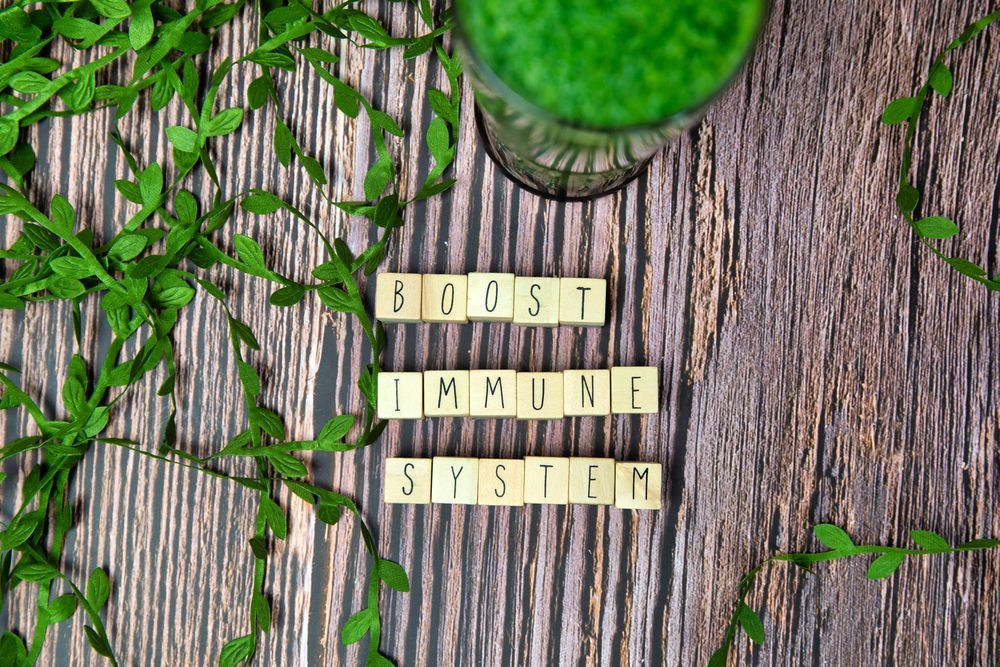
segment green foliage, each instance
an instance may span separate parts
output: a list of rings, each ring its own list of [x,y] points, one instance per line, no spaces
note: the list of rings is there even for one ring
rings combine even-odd
[[[1000,19],[1000,10],[996,10],[968,25],[960,36],[951,42],[937,55],[932,64],[926,82],[920,87],[915,96],[898,98],[888,104],[881,117],[882,122],[889,125],[907,123],[903,153],[899,173],[899,187],[896,197],[897,208],[925,246],[958,272],[981,283],[991,290],[1000,291],[1000,274],[990,277],[984,268],[975,263],[960,257],[951,257],[936,246],[931,240],[951,238],[959,233],[959,227],[947,217],[936,215],[916,219],[914,213],[920,201],[920,190],[908,180],[912,166],[914,141],[921,116],[932,92],[944,98],[949,96],[953,89],[953,74],[943,61],[953,51],[967,43],[992,23]]]
[[[940,534],[924,530],[912,530],[909,537],[917,545],[917,549],[875,545],[857,545],[842,528],[832,524],[817,524],[813,530],[816,539],[829,549],[825,551],[800,553],[780,553],[767,558],[742,577],[739,584],[738,599],[721,643],[708,661],[709,667],[724,667],[738,630],[742,629],[754,643],[761,644],[765,639],[765,627],[758,614],[749,607],[746,601],[760,572],[774,562],[789,562],[812,574],[815,563],[875,555],[866,572],[867,580],[885,579],[895,573],[907,558],[941,554],[950,554],[1000,548],[1000,540],[980,539],[953,547]]]
[[[17,240],[0,254],[13,267],[0,278],[0,308],[21,309],[30,303],[70,302],[77,348],[60,389],[61,415],[50,415],[16,383],[17,369],[0,362],[0,409],[22,409],[32,418],[38,434],[11,440],[0,449],[0,459],[41,455],[25,477],[20,508],[0,532],[0,610],[15,585],[37,586],[37,622],[29,645],[9,631],[0,638],[0,654],[14,657],[16,665],[37,663],[49,625],[86,614],[85,637],[95,653],[118,664],[100,613],[116,597],[112,578],[102,567],[92,571],[82,591],[58,569],[66,532],[73,526],[73,506],[67,492],[71,473],[94,444],[116,447],[232,482],[257,495],[259,502],[248,547],[254,562],[248,632],[225,643],[218,658],[219,665],[245,664],[257,653],[259,635],[270,630],[273,612],[265,591],[269,538],[286,539],[289,524],[278,494],[284,488],[310,504],[322,522],[334,525],[346,512],[357,518],[371,563],[366,606],[343,628],[344,641],[368,639],[368,663],[392,664],[380,654],[380,584],[405,593],[409,580],[400,565],[381,558],[359,508],[349,497],[311,484],[303,452],[347,452],[376,442],[385,426],[375,415],[377,376],[386,333],[368,314],[359,284],[383,259],[393,232],[403,226],[408,205],[446,191],[455,182],[445,175],[455,156],[460,104],[460,62],[443,49],[442,38],[453,25],[446,11],[439,23],[426,0],[416,6],[427,32],[414,37],[398,37],[347,1],[323,12],[297,0],[231,1],[199,0],[184,13],[163,0],[92,0],[88,3],[46,3],[26,9],[20,3],[0,11],[0,38],[8,58],[0,67],[0,168],[7,182],[0,184],[0,214],[21,224]],[[288,441],[284,420],[264,404],[257,355],[263,354],[255,334],[232,310],[225,288],[209,279],[209,270],[220,265],[273,284],[269,303],[287,309],[315,297],[332,310],[355,317],[373,353],[356,382],[364,398],[362,415],[335,415],[311,441]],[[212,143],[238,132],[250,116],[268,114],[276,125],[270,147],[277,163],[288,169],[298,163],[323,197],[328,197],[326,168],[301,146],[282,107],[285,77],[304,68],[330,86],[339,112],[368,119],[375,156],[363,180],[364,201],[331,202],[348,214],[366,218],[376,231],[373,244],[356,254],[340,239],[330,240],[304,211],[266,189],[225,192]],[[116,126],[110,135],[130,174],[112,185],[134,212],[109,238],[97,240],[66,197],[56,193],[48,202],[33,202],[25,185],[37,160],[25,130],[45,119],[89,113],[112,109]],[[200,457],[177,446],[174,329],[180,312],[199,296],[219,302],[247,415],[246,428],[208,457]],[[340,57],[326,46],[331,41],[350,41],[372,50],[401,49],[405,59],[429,53],[440,63],[450,90],[428,91],[433,116],[423,137],[433,163],[414,194],[403,194],[391,142],[405,134],[400,125],[334,72]],[[278,273],[258,240],[226,229],[236,210],[300,223],[320,241],[327,255],[304,282]],[[119,401],[154,371],[165,376],[156,393],[171,403],[170,415],[155,450],[103,434]],[[145,163],[128,149],[116,123],[142,107],[159,112],[176,99],[186,116],[163,130],[171,154]],[[221,33],[246,15],[257,18],[257,39],[244,56],[215,64],[205,55]],[[100,357],[88,358],[81,323],[86,309],[99,308],[101,326],[112,340]],[[249,75],[244,107],[219,105],[220,92],[236,84],[236,71]],[[234,475],[219,468],[249,457],[256,464],[253,476]],[[211,185],[195,194],[181,186],[203,169]],[[76,66],[52,58],[62,43],[77,51]],[[67,586],[70,591],[56,597],[55,586]]]

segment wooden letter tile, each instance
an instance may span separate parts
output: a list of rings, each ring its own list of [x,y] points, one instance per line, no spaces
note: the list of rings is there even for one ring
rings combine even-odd
[[[469,273],[468,278],[468,303],[467,312],[469,321],[513,321],[514,287],[515,275],[508,273]]]
[[[574,504],[605,505],[615,504],[615,460],[608,458],[591,458],[581,457],[569,459],[569,502]]]
[[[563,391],[564,401],[564,415],[569,416],[605,416],[611,414],[611,372],[606,369],[596,369],[592,370],[567,370],[563,372],[564,387]]]
[[[524,457],[524,502],[534,504],[567,504],[568,500],[570,459],[557,457]]]
[[[517,373],[517,419],[560,419],[564,416],[563,395],[563,378],[561,373],[545,372],[541,373]]]
[[[479,478],[477,458],[446,457],[434,457],[432,473],[432,502],[436,504],[477,504]]]
[[[602,279],[578,278],[560,278],[560,324],[566,325],[587,326],[599,327],[604,326],[606,319],[606,281]]]
[[[542,326],[553,327],[559,325],[559,278],[550,278],[525,277],[517,276],[514,282],[514,316],[513,320],[515,324],[527,326]]]
[[[615,507],[624,509],[659,510],[661,505],[662,464],[657,463],[626,462],[618,462],[615,466]]]
[[[462,323],[467,322],[467,290],[468,280],[466,275],[427,274],[422,277],[422,319],[427,322],[455,322]]]
[[[424,416],[433,417],[443,416],[454,417],[462,417],[469,416],[469,371],[465,370],[456,371],[424,371],[423,376]]]
[[[616,414],[633,413],[659,413],[659,398],[658,367],[626,367],[611,368],[612,412]]]
[[[471,370],[469,374],[470,416],[478,418],[494,418],[517,417],[517,409],[516,372],[512,370]]]
[[[428,458],[386,458],[384,472],[384,485],[383,502],[390,503],[428,504],[431,500],[432,461]]]
[[[524,461],[520,459],[479,459],[479,471],[478,504],[485,505],[521,506],[525,503],[523,499],[524,487]]]
[[[419,419],[423,417],[423,398],[422,391],[423,387],[422,372],[380,372],[378,376],[378,402],[377,411],[379,419]]]
[[[396,323],[417,322],[421,321],[422,276],[418,274],[400,273],[379,273],[376,278],[375,318],[385,323]]]

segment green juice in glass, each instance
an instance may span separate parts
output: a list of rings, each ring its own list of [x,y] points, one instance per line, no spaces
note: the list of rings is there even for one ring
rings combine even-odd
[[[662,144],[698,119],[708,103],[739,70],[754,42],[767,9],[763,0],[484,0],[456,0],[458,40],[476,95],[483,133],[493,158],[516,179],[544,194],[573,198],[594,196],[613,189],[633,178]]]

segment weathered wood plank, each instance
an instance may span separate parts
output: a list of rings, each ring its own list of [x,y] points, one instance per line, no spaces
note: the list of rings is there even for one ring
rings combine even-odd
[[[537,371],[631,363],[659,365],[663,384],[661,414],[539,422],[443,420],[391,425],[378,445],[356,455],[313,458],[317,481],[355,494],[376,529],[382,550],[410,573],[412,593],[388,593],[383,646],[403,664],[703,664],[719,639],[742,572],[774,549],[811,549],[810,525],[833,520],[868,541],[904,542],[908,528],[934,529],[954,540],[998,534],[999,300],[918,248],[891,206],[901,133],[876,122],[885,102],[914,88],[935,52],[987,3],[935,3],[777,3],[749,68],[695,129],[661,151],[647,173],[616,195],[582,205],[546,202],[512,187],[484,156],[466,104],[454,192],[415,208],[385,265],[386,270],[465,273],[473,270],[607,277],[610,289],[608,326],[597,330],[537,330],[494,324],[391,326],[385,367],[391,370],[506,367]],[[252,563],[245,543],[252,530],[253,497],[219,481],[96,446],[75,476],[78,527],[70,534],[65,564],[78,579],[98,564],[110,568],[114,584],[107,628],[126,664],[211,664],[224,640],[245,632]],[[769,641],[757,649],[738,639],[738,664],[992,664],[1000,653],[1000,618],[994,612],[1000,560],[992,553],[908,564],[888,582],[865,583],[863,563],[828,564],[813,578],[777,566],[761,579],[751,601],[764,615]],[[401,507],[380,504],[381,462],[385,456],[477,455],[580,455],[652,460],[664,463],[665,510],[634,515],[604,508]],[[958,56],[954,98],[933,103],[933,117],[918,136],[918,178],[932,212],[950,212],[964,227],[954,248],[998,270],[997,138],[998,42],[990,33]],[[339,643],[342,622],[363,603],[367,561],[352,522],[326,528],[297,500],[289,498],[290,539],[276,548],[268,582],[276,624],[263,646],[260,664],[353,664],[360,650]],[[242,316],[261,337],[265,402],[284,414],[294,436],[308,436],[332,414],[361,407],[352,381],[368,354],[358,327],[312,300],[287,311],[266,306],[268,286],[218,271]],[[186,310],[178,329],[180,437],[185,446],[204,453],[238,430],[244,419],[220,309],[202,299]],[[93,176],[123,176],[125,165],[104,146],[111,118],[101,114],[47,125],[41,138],[46,157],[31,183],[39,199],[64,191],[98,225],[111,229],[129,213]],[[338,115],[327,87],[305,76],[284,85],[285,119],[332,174],[331,197],[357,197],[370,155],[367,126]],[[274,119],[259,115],[218,151],[229,189],[265,184],[291,197],[326,229],[361,248],[372,232],[321,200],[301,171],[275,167],[268,146]],[[66,308],[31,305],[23,315],[0,312],[0,355],[25,367],[25,385],[52,408],[72,345]],[[349,49],[341,73],[390,114],[416,129],[430,120],[424,90],[444,82],[429,62]],[[239,216],[234,229],[260,238],[271,261],[301,275],[322,258],[320,244],[287,221]],[[155,445],[169,409],[154,398],[154,377],[117,413],[111,432]],[[165,155],[164,126],[184,119],[176,106],[154,122],[146,110],[123,125],[124,138],[142,156]],[[85,664],[91,657],[77,620],[55,629],[43,659],[49,664]],[[416,131],[401,149],[410,191],[429,164]],[[34,600],[20,591],[10,602],[9,624],[28,631]],[[216,57],[239,54],[253,34],[250,22],[225,39]],[[419,30],[411,9],[382,8],[399,34]],[[0,427],[9,439],[29,428],[24,418],[0,415]],[[2,510],[9,513],[15,488],[7,482]]]

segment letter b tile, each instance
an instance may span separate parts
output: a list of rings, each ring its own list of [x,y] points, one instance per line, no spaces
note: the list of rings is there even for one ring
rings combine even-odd
[[[418,274],[404,273],[379,273],[376,278],[376,289],[375,318],[385,323],[404,323],[421,321],[422,276]]]

